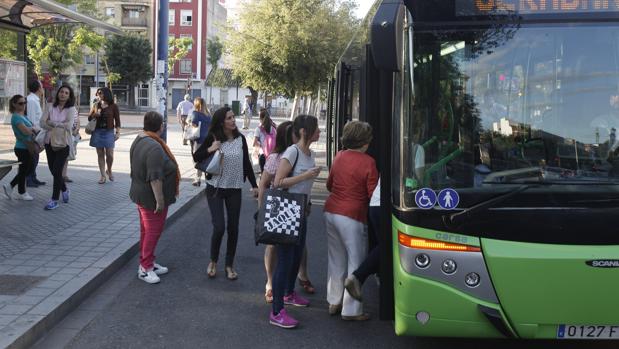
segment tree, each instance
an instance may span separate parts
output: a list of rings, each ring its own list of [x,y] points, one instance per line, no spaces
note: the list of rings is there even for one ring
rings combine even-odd
[[[218,36],[213,39],[209,39],[207,43],[207,50],[208,56],[207,61],[211,66],[211,70],[207,79],[207,83],[210,87],[210,97],[209,104],[212,104],[212,88],[213,84],[212,81],[215,76],[217,72],[219,60],[220,60],[223,53],[223,45],[220,40]]]
[[[106,42],[105,49],[105,62],[110,71],[120,75],[125,83],[130,86],[129,101],[129,106],[134,108],[135,104],[133,87],[140,82],[148,81],[152,76],[151,55],[152,49],[149,41],[141,36],[137,35],[127,35],[123,36],[113,36]]]
[[[356,4],[349,0],[258,0],[252,4],[252,11],[242,11],[238,28],[228,30],[231,45],[225,47],[231,54],[234,73],[247,85],[256,90],[268,91],[291,97],[295,95],[295,104],[299,96],[316,96],[320,86],[325,84],[333,70],[342,52],[352,37],[358,21],[353,14]]]
[[[193,39],[188,37],[183,37],[177,38],[169,37],[168,58],[168,70],[172,74],[175,63],[187,56],[192,47]]]
[[[34,65],[34,70],[37,75],[41,76],[45,66],[50,74],[53,81],[57,81],[62,72],[75,66],[82,63],[85,48],[95,51],[99,50],[105,41],[104,37],[96,33],[90,28],[84,25],[64,23],[62,24],[54,24],[33,29],[27,36],[27,47],[29,58]],[[60,0],[59,2],[65,5],[75,5],[78,11],[84,13],[91,15],[97,15],[95,0]]]

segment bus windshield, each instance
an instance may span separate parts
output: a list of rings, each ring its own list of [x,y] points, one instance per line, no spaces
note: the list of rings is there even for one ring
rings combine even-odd
[[[409,190],[425,187],[437,190],[444,188],[486,188],[502,184],[550,183],[555,184],[619,184],[619,143],[616,137],[619,126],[619,26],[580,23],[567,25],[547,24],[510,24],[481,28],[468,27],[450,30],[417,30],[407,51],[409,58],[402,75],[404,82],[410,89],[410,77],[413,82],[408,104],[402,109],[406,116],[402,124],[402,167],[405,186]]]

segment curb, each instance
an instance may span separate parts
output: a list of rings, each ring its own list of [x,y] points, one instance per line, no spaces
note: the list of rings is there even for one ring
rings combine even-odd
[[[87,298],[107,281],[138,253],[139,245],[139,241],[130,246],[101,271],[87,282],[68,298],[42,319],[35,324],[13,342],[6,347],[7,349],[22,348],[27,348],[33,345],[49,331],[60,322],[70,313],[74,310]],[[182,216],[185,207],[193,204],[201,198],[204,191],[202,190],[177,208],[166,220],[166,225],[171,224]]]

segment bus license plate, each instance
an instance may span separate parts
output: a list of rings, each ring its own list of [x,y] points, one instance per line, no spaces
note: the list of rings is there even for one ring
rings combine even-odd
[[[562,339],[619,339],[619,326],[601,325],[596,326],[592,325],[558,325],[557,338]]]

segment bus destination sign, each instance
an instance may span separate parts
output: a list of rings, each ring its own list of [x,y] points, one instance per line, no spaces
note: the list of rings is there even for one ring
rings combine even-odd
[[[457,16],[472,16],[495,15],[518,14],[528,15],[533,14],[554,14],[577,13],[598,13],[619,12],[619,0],[456,0],[455,7]]]

